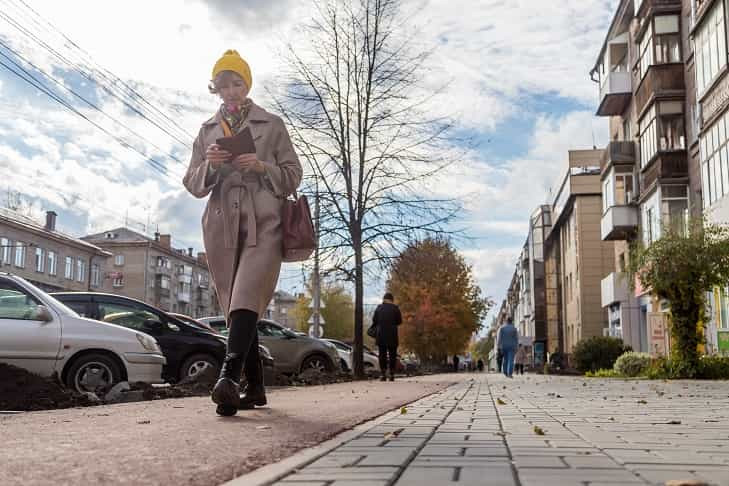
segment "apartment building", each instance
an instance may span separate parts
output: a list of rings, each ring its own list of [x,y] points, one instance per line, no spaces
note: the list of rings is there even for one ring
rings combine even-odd
[[[106,277],[103,270],[111,254],[96,245],[62,233],[56,229],[57,214],[51,210],[46,213],[45,224],[6,208],[0,208],[0,271],[11,273],[24,278],[45,291],[87,291],[101,288]]]
[[[569,354],[577,342],[590,337],[603,335],[607,324],[607,313],[601,306],[601,280],[614,270],[614,246],[612,241],[603,241],[600,232],[600,220],[602,204],[600,166],[604,151],[600,150],[573,150],[568,153],[568,169],[562,179],[551,206],[551,227],[547,236],[546,250],[548,262],[545,262],[545,290],[548,319],[548,338],[558,340],[549,344],[549,349]],[[553,308],[559,306],[558,312]]]
[[[698,131],[698,154],[703,210],[707,220],[716,223],[729,223],[729,136],[727,130],[729,123],[729,83],[727,49],[727,10],[729,6],[725,0],[689,0],[692,24],[690,34],[694,49],[695,81],[695,95]],[[708,298],[710,320],[706,329],[707,351],[729,354],[729,288],[715,288]]]
[[[105,262],[104,272],[109,278],[104,280],[101,291],[114,293],[141,300],[166,311],[182,313],[194,317],[200,317],[220,314],[217,297],[212,286],[205,253],[200,252],[194,255],[192,248],[184,249],[173,248],[170,235],[157,233],[153,239],[124,227],[82,237],[84,240],[100,247],[113,255]]]
[[[600,162],[600,179],[602,196],[600,232],[603,242],[614,242],[614,271],[601,281],[601,304],[609,314],[608,334],[620,337],[635,349],[657,353],[666,352],[667,302],[661,302],[639,286],[633,292],[625,275],[630,243],[637,240],[649,246],[668,225],[684,231],[690,215],[700,214],[702,189],[699,180],[697,120],[694,98],[695,72],[695,55],[690,36],[694,14],[690,0],[621,0],[590,76],[599,86],[598,116],[609,117],[610,141]]]
[[[297,301],[297,297],[283,290],[278,290],[274,292],[273,297],[266,311],[266,318],[273,320],[291,329],[296,329],[297,325],[295,318],[292,313]]]

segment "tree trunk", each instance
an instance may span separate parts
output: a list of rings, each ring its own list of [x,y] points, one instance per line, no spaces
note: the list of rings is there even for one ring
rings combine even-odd
[[[362,247],[358,237],[355,235],[353,248],[355,255],[355,292],[354,341],[353,370],[355,378],[364,378],[363,353],[363,302],[364,298],[363,279],[363,270]]]
[[[678,308],[672,313],[671,334],[674,341],[674,346],[672,352],[675,363],[675,372],[682,378],[695,378],[698,370],[699,359],[698,346],[701,339],[698,332],[698,323],[701,319],[702,307],[693,303],[688,302]]]

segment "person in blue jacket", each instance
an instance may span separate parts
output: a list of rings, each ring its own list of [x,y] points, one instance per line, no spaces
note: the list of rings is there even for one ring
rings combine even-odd
[[[506,324],[499,329],[498,334],[498,345],[503,357],[503,372],[505,376],[512,378],[514,367],[514,361],[519,339],[519,334],[511,319],[507,319]]]

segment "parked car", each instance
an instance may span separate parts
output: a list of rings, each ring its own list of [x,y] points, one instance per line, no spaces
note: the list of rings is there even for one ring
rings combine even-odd
[[[261,344],[259,344],[259,354],[263,363],[264,375],[264,384],[275,384],[275,361],[267,348]],[[174,313],[167,313],[167,314],[193,326],[197,326],[204,330],[214,333],[220,334],[208,324],[200,321],[184,314]]]
[[[162,373],[164,379],[170,382],[176,382],[186,377],[193,377],[208,365],[218,371],[225,356],[227,339],[225,337],[184,322],[156,308],[136,299],[112,294],[88,292],[60,292],[51,294],[81,315],[101,321],[148,333],[156,339],[167,361]]]
[[[351,371],[353,368],[353,348],[351,345],[335,339],[324,338],[324,340],[333,344],[337,349],[340,359],[341,368],[345,371]],[[379,369],[378,357],[365,349],[363,352],[364,370]]]
[[[112,324],[104,324],[80,316],[73,310],[20,277],[0,272],[0,361],[26,369],[42,376],[51,376],[56,372],[64,383],[80,392],[95,392],[121,381],[140,381],[150,383],[161,383],[163,366],[167,363],[159,345],[153,337],[143,332]]]
[[[285,374],[300,373],[307,369],[315,369],[321,371],[334,371],[340,369],[340,362],[336,347],[332,344],[323,340],[299,335],[282,325],[270,320],[263,319],[258,322],[258,333],[259,341],[269,349],[274,359],[277,371]],[[225,327],[225,320],[223,316],[199,318],[217,330]]]

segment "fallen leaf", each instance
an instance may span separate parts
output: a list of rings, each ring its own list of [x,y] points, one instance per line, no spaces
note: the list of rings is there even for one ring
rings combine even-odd
[[[149,424],[152,422],[149,420],[140,420],[142,421],[137,421],[137,424]]]
[[[269,425],[261,425],[256,427],[257,430],[266,430],[271,429],[271,426]]]
[[[535,425],[533,431],[534,429],[534,433],[541,436],[545,435],[545,431],[540,427]]]
[[[500,405],[504,405],[507,403],[505,402],[500,398],[497,398],[496,402],[498,402],[496,403]]]
[[[402,408],[401,406],[400,413],[403,414],[407,414],[407,407],[403,406]]]

